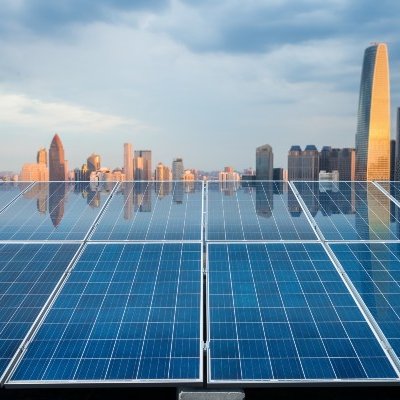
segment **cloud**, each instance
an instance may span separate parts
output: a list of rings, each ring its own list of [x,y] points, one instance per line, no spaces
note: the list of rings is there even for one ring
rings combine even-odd
[[[2,3],[2,17],[0,23],[0,31],[4,34],[8,34],[26,30],[39,34],[56,33],[65,33],[72,25],[92,23],[98,21],[113,21],[119,13],[130,12],[160,12],[166,9],[169,4],[169,0],[97,0],[93,1],[71,0],[4,0]]]
[[[132,127],[144,129],[144,125],[134,120],[113,115],[105,114],[90,110],[84,107],[63,102],[48,102],[33,98],[20,94],[10,94],[0,93],[0,123],[11,124],[22,127],[40,128],[47,131],[62,130],[95,133],[109,132],[122,127]]]

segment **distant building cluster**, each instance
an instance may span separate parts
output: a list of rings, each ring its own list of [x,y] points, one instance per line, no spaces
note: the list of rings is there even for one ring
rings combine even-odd
[[[101,165],[101,156],[95,153],[91,154],[80,168],[69,171],[62,142],[57,133],[53,136],[48,153],[44,147],[37,152],[36,163],[27,163],[23,165],[19,177],[20,181],[64,181],[68,180],[83,181],[179,181],[189,182],[199,179],[217,179],[222,182],[273,180],[277,181],[292,180],[315,181],[391,180],[400,180],[400,106],[397,110],[396,140],[390,140],[390,83],[387,45],[383,43],[376,43],[365,49],[361,78],[355,148],[336,148],[324,145],[320,151],[312,144],[306,145],[303,150],[300,145],[292,145],[288,153],[287,169],[274,167],[274,155],[271,145],[265,144],[256,148],[255,169],[249,168],[240,174],[231,167],[225,167],[223,171],[216,171],[206,173],[192,169],[185,169],[183,159],[178,157],[173,160],[171,167],[160,162],[152,169],[152,150],[134,150],[131,143],[123,143],[123,167],[112,170]]]

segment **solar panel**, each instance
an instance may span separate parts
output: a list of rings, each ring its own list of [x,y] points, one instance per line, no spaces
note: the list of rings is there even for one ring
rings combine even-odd
[[[400,232],[395,228],[400,222],[396,205],[380,190],[372,182],[337,182],[333,183],[303,182],[294,182],[297,189],[308,209],[326,240],[400,240]]]
[[[92,240],[133,240],[137,241],[150,240],[202,240],[202,220],[203,186],[202,182],[126,182],[121,185],[121,190],[112,199],[92,236]]]
[[[383,349],[321,244],[317,243],[238,244],[208,243],[209,354],[208,383],[272,383],[278,381],[343,381],[394,380],[399,378]]]
[[[5,369],[20,346],[25,336],[33,324],[58,282],[79,248],[78,244],[54,244],[0,244],[0,370],[0,377],[4,374]]]
[[[305,215],[301,213],[301,208],[290,186],[285,182],[258,182],[238,183],[232,182],[223,183],[215,182],[209,182],[207,196],[208,200],[207,215],[207,240],[227,241],[244,240],[317,240],[316,236]]]
[[[22,182],[18,183],[12,182],[1,182],[0,180],[0,212],[5,207],[14,199],[24,190],[32,183],[26,182]]]
[[[369,310],[383,332],[398,357],[400,357],[400,244],[394,243],[369,243],[367,244],[345,243],[339,244],[330,244],[330,246]]]
[[[196,382],[202,380],[201,301],[201,265],[202,247],[200,243],[120,244],[89,243],[86,247],[12,376],[9,384],[62,382],[67,384],[120,382],[125,383],[177,382]]]
[[[107,199],[116,183],[109,183],[105,186],[89,183],[39,182],[31,187],[10,206],[0,214],[0,240],[80,240],[84,239],[104,203]]]

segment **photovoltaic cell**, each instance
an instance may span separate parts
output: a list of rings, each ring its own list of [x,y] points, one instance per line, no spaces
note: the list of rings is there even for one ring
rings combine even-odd
[[[0,377],[4,372],[6,367],[18,349],[35,320],[78,249],[79,244],[0,244],[0,370]]]
[[[30,188],[8,208],[0,214],[0,240],[83,240],[98,214],[102,206],[116,183],[107,183],[106,187],[90,183],[38,182]]]
[[[109,244],[91,243],[88,244],[19,364],[10,382],[62,382],[67,383],[121,381],[125,382],[178,381],[199,381],[201,376],[201,260],[202,244]]]
[[[386,337],[398,357],[400,357],[400,244],[390,243],[380,243],[358,244],[340,243],[342,244],[329,244],[366,305]]]
[[[317,240],[316,236],[304,214],[301,214],[301,208],[289,185],[285,182],[263,182],[259,181],[246,183],[228,182],[223,183],[217,182],[208,182],[208,199],[207,240],[211,241],[260,240]]]
[[[396,379],[397,375],[382,348],[321,244],[315,243],[301,244],[297,243],[275,244],[210,244],[208,248],[209,285],[208,289],[209,311],[209,383],[242,382],[259,382],[270,383],[276,380],[300,381],[365,380]]]
[[[27,187],[32,183],[26,182],[22,182],[18,183],[12,182],[0,182],[0,211],[6,206],[15,198]]]
[[[137,241],[152,240],[201,240],[202,222],[202,182],[187,182],[167,181],[165,182],[126,182],[121,185],[121,189],[112,199],[92,236],[92,240],[133,240]]]
[[[400,240],[400,233],[396,227],[400,222],[396,205],[380,190],[372,182],[293,182],[326,240]]]

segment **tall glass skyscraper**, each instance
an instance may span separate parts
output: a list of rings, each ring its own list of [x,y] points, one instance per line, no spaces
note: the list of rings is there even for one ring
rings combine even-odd
[[[256,180],[273,180],[273,154],[272,147],[267,144],[256,148]]]
[[[55,134],[51,143],[49,151],[49,177],[50,181],[66,181],[66,167],[65,162],[64,151],[63,146],[58,134]]]
[[[357,129],[356,138],[356,180],[389,180],[390,176],[390,90],[388,56],[388,52],[386,44],[382,43],[377,43],[365,49],[360,88]]]

